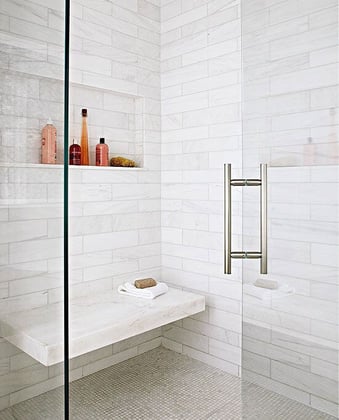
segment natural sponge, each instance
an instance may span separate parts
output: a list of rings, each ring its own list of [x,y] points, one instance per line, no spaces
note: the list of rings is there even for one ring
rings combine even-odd
[[[112,166],[119,167],[134,167],[138,166],[135,164],[137,163],[132,160],[123,157],[117,156],[119,157],[112,157],[110,161],[110,165]]]

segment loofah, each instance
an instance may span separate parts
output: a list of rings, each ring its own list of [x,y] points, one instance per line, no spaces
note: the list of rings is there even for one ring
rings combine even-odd
[[[117,156],[119,157],[112,157],[110,161],[110,165],[112,166],[119,167],[135,167],[137,166],[135,162],[132,160],[123,157]]]
[[[135,280],[134,284],[136,288],[142,289],[144,288],[156,286],[157,284],[156,280],[155,280],[152,278],[144,278],[146,279]]]

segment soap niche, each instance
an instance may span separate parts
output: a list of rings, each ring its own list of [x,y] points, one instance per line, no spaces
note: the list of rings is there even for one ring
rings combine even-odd
[[[95,165],[95,147],[101,137],[104,137],[106,143],[109,147],[109,154],[110,158],[114,156],[122,156],[135,161],[138,167],[143,167],[144,123],[144,101],[142,97],[92,87],[78,84],[71,84],[70,89],[70,109],[69,142],[72,143],[74,138],[80,145],[81,127],[81,108],[87,108],[88,112],[88,116],[87,120],[88,124],[90,159],[90,165]]]

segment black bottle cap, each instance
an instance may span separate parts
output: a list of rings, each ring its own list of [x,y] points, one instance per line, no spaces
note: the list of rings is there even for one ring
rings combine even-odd
[[[87,109],[82,109],[82,115],[83,117],[87,117]]]
[[[105,144],[105,138],[100,138],[100,144]]]

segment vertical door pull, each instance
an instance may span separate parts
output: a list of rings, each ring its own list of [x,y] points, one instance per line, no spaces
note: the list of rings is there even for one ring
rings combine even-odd
[[[224,270],[225,274],[231,274],[231,258],[242,259],[261,259],[260,264],[260,274],[267,274],[267,164],[260,164],[260,179],[232,179],[231,172],[231,164],[224,164]],[[260,186],[260,251],[232,251],[232,187],[236,187],[239,186]]]

